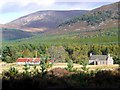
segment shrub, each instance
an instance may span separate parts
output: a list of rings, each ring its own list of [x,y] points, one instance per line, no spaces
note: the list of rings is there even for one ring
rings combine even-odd
[[[43,75],[47,73],[47,69],[53,66],[51,65],[54,63],[50,63],[49,58],[49,56],[45,56],[41,55],[41,59],[40,66],[42,74]]]
[[[81,69],[86,72],[88,72],[89,68],[87,68],[87,64],[88,64],[86,60],[82,60],[81,65],[82,63],[82,65]]]
[[[10,78],[11,79],[16,77],[19,72],[18,71],[15,67],[9,67],[11,68],[7,71],[4,71],[2,74],[3,78]]]
[[[67,66],[66,70],[71,71],[73,71],[73,61],[71,60],[69,60],[67,64]]]
[[[29,65],[25,64],[23,69],[24,69],[23,75],[26,76],[30,76],[31,75],[29,71],[30,67]]]

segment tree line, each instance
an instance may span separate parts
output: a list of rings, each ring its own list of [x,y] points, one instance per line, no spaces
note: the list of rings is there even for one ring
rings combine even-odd
[[[11,46],[7,45],[3,47],[2,51],[2,55],[1,60],[9,63],[15,62],[17,59],[18,58],[22,57],[23,58],[28,58],[41,57],[41,55],[46,55],[50,57],[48,58],[50,58],[56,62],[67,62],[71,60],[75,63],[80,63],[84,60],[89,60],[89,54],[92,53],[95,55],[107,55],[109,53],[113,57],[114,61],[114,63],[120,64],[120,56],[119,56],[120,54],[119,49],[120,51],[120,46],[116,44],[104,45],[93,44],[89,45],[88,44],[80,45],[69,44],[65,45],[53,45],[41,44],[37,45],[33,44],[22,44],[15,46]]]

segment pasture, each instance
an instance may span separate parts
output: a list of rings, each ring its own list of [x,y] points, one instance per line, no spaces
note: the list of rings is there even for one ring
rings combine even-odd
[[[23,72],[24,68],[23,70],[24,66],[25,65],[18,65],[15,63],[10,63],[0,62],[0,74],[4,71],[9,70],[10,67],[14,67],[18,70],[20,71],[18,72]],[[115,65],[88,65],[86,66],[90,69],[88,70],[113,70],[118,68],[120,66],[117,64],[113,64]],[[52,67],[48,69],[48,70],[59,67],[62,68],[66,68],[67,67],[67,63],[54,63]],[[75,68],[79,70],[81,69],[82,65],[76,64],[74,64],[73,68]],[[34,70],[34,66],[30,66],[30,71],[33,70]],[[38,64],[37,69],[40,70],[40,66]]]

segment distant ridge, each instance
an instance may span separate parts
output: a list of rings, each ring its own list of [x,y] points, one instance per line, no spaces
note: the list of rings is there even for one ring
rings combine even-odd
[[[80,10],[64,11],[57,11],[51,10],[47,10],[45,11],[40,11],[24,16],[17,19],[13,21],[6,24],[7,26],[11,26],[13,28],[17,28],[27,31],[31,32],[35,32],[44,31],[57,29],[55,28],[61,23],[74,17],[79,16],[86,13],[87,12],[89,11],[84,10]]]

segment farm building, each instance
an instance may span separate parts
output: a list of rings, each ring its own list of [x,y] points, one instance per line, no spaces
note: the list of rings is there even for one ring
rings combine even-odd
[[[17,64],[22,65],[28,64],[35,65],[40,64],[40,58],[18,58],[16,62]]]
[[[92,55],[92,53],[90,53],[90,55],[89,64],[94,65],[113,65],[113,60],[111,56],[109,55],[111,54],[105,55]]]

